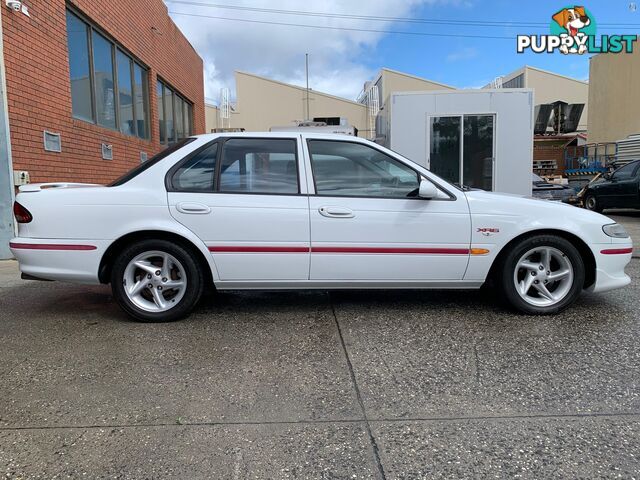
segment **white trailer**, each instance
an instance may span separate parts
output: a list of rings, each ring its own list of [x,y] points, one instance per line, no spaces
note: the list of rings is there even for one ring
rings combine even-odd
[[[483,89],[477,90],[412,92],[392,92],[387,111],[380,111],[377,123],[377,141],[397,152],[425,166],[450,182],[480,189],[531,196],[532,191],[533,119],[533,89]]]

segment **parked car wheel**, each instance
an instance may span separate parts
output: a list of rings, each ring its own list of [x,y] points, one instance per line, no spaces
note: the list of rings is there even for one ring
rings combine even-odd
[[[578,250],[568,241],[563,238],[551,235],[539,235],[524,239],[515,245],[507,254],[501,266],[499,286],[504,296],[514,308],[528,314],[553,314],[559,312],[574,302],[582,291],[585,277],[584,263]]]
[[[603,209],[600,206],[596,196],[592,195],[588,195],[585,199],[584,201],[584,205],[586,209],[600,213],[601,213]]]
[[[164,240],[143,240],[127,247],[116,259],[112,269],[111,284],[114,297],[120,306],[131,316],[137,320],[145,322],[161,322],[177,320],[189,314],[201,297],[204,284],[204,277],[201,267],[188,250],[177,244]]]

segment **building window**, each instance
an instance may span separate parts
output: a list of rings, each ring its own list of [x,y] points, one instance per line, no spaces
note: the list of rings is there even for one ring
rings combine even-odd
[[[132,63],[130,58],[118,50],[117,55],[118,83],[120,122],[120,131],[128,135],[134,135],[135,131],[133,105],[133,90],[131,74]]]
[[[90,24],[68,9],[66,13],[73,117],[119,131],[125,134],[145,139],[149,139],[148,117],[149,119],[147,70]]]
[[[158,112],[160,135],[160,142],[163,144],[169,144],[183,139],[193,134],[192,120],[193,110],[192,104],[185,100],[184,97],[162,81],[158,79],[157,84]]]
[[[73,116],[77,118],[89,121],[93,121],[93,117],[90,68],[89,43],[89,30],[86,24],[79,19],[74,15],[67,11],[68,50],[69,50],[71,88],[72,96]]]
[[[502,88],[523,88],[524,86],[524,74],[521,74],[507,81],[502,83]]]

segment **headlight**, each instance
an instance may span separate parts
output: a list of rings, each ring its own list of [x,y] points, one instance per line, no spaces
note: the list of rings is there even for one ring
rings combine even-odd
[[[613,224],[608,224],[603,226],[602,229],[605,234],[611,237],[618,238],[628,238],[629,235],[623,226],[614,222]]]

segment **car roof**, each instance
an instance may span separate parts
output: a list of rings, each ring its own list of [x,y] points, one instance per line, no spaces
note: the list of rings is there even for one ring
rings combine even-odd
[[[344,134],[311,132],[289,131],[267,132],[261,131],[263,132],[225,132],[201,134],[191,136],[194,138],[203,138],[207,139],[226,138],[230,137],[239,138],[243,137],[250,138],[291,138],[296,137],[352,141],[366,143],[371,142],[365,138]]]

